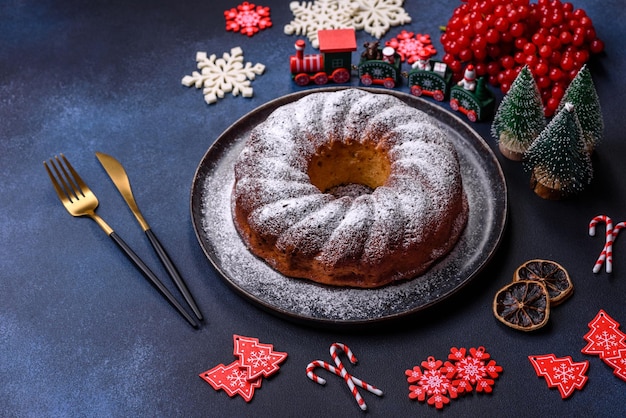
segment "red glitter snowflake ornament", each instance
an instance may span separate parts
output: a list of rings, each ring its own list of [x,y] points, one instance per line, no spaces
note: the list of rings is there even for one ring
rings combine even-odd
[[[490,355],[486,352],[483,346],[476,348],[470,348],[469,355],[466,355],[466,348],[459,349],[452,347],[448,359],[455,362],[456,374],[452,383],[459,393],[466,393],[470,392],[475,388],[477,392],[491,393],[496,379],[502,371],[502,367],[497,365],[495,361],[490,359]]]
[[[415,366],[412,370],[406,370],[407,380],[410,383],[416,383],[418,384],[409,386],[409,398],[421,401],[427,400],[428,405],[434,406],[438,409],[442,409],[445,405],[449,404],[450,400],[457,398],[458,394],[450,379],[454,376],[456,369],[450,362],[444,362],[431,356],[427,360],[422,362],[421,365],[424,370],[422,371],[419,366]]]
[[[244,2],[237,7],[225,11],[224,14],[226,21],[226,30],[229,31],[239,32],[250,37],[262,30],[272,26],[272,22],[270,18],[270,8],[263,6],[256,6],[254,3]]]
[[[437,52],[431,41],[430,35],[426,34],[416,34],[415,33],[404,30],[399,33],[397,37],[389,40],[385,44],[395,49],[400,56],[402,61],[405,61],[412,64],[421,58],[426,59],[436,55]]]

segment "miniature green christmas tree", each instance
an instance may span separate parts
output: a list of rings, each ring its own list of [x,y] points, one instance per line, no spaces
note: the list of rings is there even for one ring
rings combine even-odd
[[[559,110],[563,108],[565,104],[569,102],[573,104],[577,113],[583,133],[586,150],[591,153],[595,147],[595,145],[601,141],[603,134],[604,124],[598,96],[589,70],[585,64],[579,71],[566,90],[559,106]]]
[[[570,103],[566,103],[529,148],[525,155],[527,165],[532,171],[531,186],[536,194],[546,199],[559,199],[582,191],[591,181],[593,174],[592,162],[589,155],[585,150],[582,132],[574,106]]]
[[[523,154],[546,126],[543,105],[538,87],[529,69],[524,66],[512,84],[509,91],[500,104],[494,118],[491,130],[492,135],[499,143],[500,150],[504,156],[510,159],[519,161],[523,159]]]

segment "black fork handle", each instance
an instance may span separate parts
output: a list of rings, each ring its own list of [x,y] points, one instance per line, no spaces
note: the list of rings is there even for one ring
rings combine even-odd
[[[182,306],[143,261],[122,239],[121,237],[114,232],[109,235],[113,240],[123,251],[127,256],[143,274],[151,283],[167,300],[194,328],[198,328],[198,324],[196,322],[186,311]]]

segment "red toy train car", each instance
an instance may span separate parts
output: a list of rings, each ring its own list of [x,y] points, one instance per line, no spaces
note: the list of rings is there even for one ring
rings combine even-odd
[[[357,49],[354,29],[334,29],[318,31],[318,35],[320,54],[304,54],[305,43],[302,39],[295,42],[296,55],[290,57],[290,69],[294,82],[301,87],[313,82],[319,85],[325,84],[331,81],[335,83],[348,83],[351,78],[351,53]]]

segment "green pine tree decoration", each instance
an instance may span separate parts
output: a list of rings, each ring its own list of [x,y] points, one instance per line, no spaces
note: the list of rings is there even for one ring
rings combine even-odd
[[[504,156],[512,160],[521,161],[525,152],[532,143],[546,126],[546,122],[543,105],[538,87],[528,67],[524,66],[520,71],[498,108],[491,129],[492,136],[498,141],[500,150]]]
[[[536,194],[546,199],[557,200],[577,193],[583,190],[591,181],[593,174],[592,162],[589,154],[585,149],[582,131],[574,106],[570,103],[566,103],[529,148],[525,155],[527,167],[532,171],[531,186]]]
[[[576,110],[580,122],[587,151],[591,153],[597,144],[602,140],[604,125],[599,99],[589,70],[585,64],[579,71],[568,87],[559,105],[559,110],[563,108],[566,102],[572,103]]]

